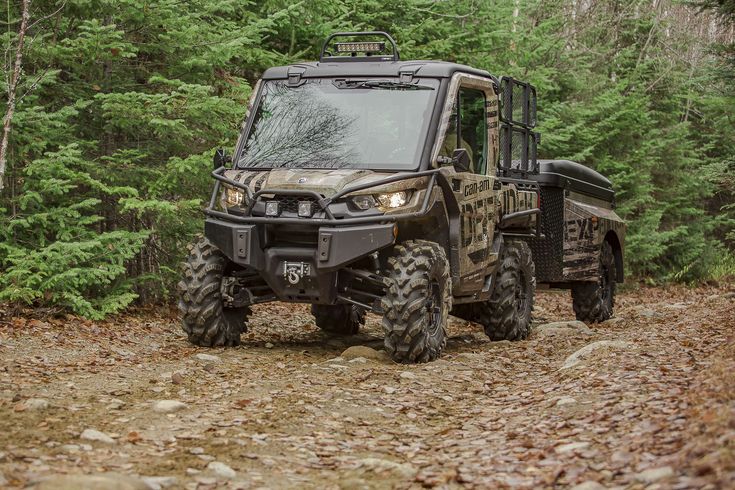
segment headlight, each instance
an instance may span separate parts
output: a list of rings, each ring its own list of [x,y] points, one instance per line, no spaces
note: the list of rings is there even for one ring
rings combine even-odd
[[[232,187],[224,185],[221,192],[220,197],[220,205],[225,209],[232,207],[237,207],[242,206],[245,200],[245,196],[244,192],[239,189]]]
[[[381,194],[377,196],[377,200],[381,207],[388,208],[396,208],[404,206],[408,201],[409,194],[404,191],[398,192]]]

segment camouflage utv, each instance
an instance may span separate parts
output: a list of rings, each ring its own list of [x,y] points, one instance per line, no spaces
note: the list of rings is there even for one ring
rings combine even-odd
[[[317,327],[333,335],[357,334],[369,310],[382,316],[386,350],[396,362],[425,362],[438,358],[446,343],[446,325],[449,312],[481,323],[490,339],[523,339],[529,332],[537,277],[531,250],[544,255],[541,279],[556,287],[572,287],[579,317],[596,322],[610,316],[615,281],[622,280],[622,223],[612,210],[612,190],[600,175],[570,162],[541,162],[541,173],[536,158],[536,94],[533,86],[507,77],[498,79],[485,71],[453,63],[429,61],[401,61],[395,41],[385,32],[333,34],[325,43],[319,61],[268,69],[256,86],[233,158],[219,150],[215,156],[215,187],[206,213],[205,236],[191,247],[180,288],[183,327],[192,343],[204,346],[236,346],[246,328],[251,305],[275,300],[311,304]]]

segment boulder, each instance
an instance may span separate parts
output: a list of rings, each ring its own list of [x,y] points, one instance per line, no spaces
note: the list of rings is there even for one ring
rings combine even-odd
[[[153,405],[153,410],[160,413],[169,413],[179,411],[188,408],[186,404],[180,401],[176,400],[158,400]]]
[[[598,351],[605,350],[622,350],[632,348],[632,344],[621,341],[597,341],[587,345],[567,357],[561,369],[567,369],[575,366],[581,363],[582,361]]]
[[[217,356],[203,353],[198,353],[195,357],[199,360],[210,362],[217,362],[221,361],[221,358]]]
[[[25,410],[30,411],[40,411],[48,409],[50,405],[47,399],[40,398],[31,398],[24,401],[22,405]]]
[[[83,431],[80,436],[81,439],[93,441],[100,442],[108,444],[115,444],[116,441],[108,435],[104,433],[94,429],[88,428]]]
[[[207,469],[213,474],[221,478],[228,479],[232,479],[236,477],[236,472],[229,466],[221,462],[217,461],[212,461],[207,465]]]

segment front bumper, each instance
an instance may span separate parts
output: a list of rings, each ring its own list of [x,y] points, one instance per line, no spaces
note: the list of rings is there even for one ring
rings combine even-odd
[[[295,246],[262,248],[260,236],[256,225],[245,225],[208,218],[205,222],[205,236],[231,260],[240,265],[259,271],[270,269],[272,257],[286,256],[291,257],[291,251],[298,251],[304,259],[308,259],[316,269],[325,272],[330,272],[394,243],[396,226],[394,223],[341,227],[318,227],[318,240],[316,248]]]
[[[317,246],[285,245],[262,247],[262,232],[257,225],[238,224],[210,218],[205,221],[205,236],[233,262],[257,272],[272,290],[274,294],[282,300],[332,304],[338,296],[338,270],[352,263],[394,243],[396,227],[394,223],[341,227],[318,227]]]

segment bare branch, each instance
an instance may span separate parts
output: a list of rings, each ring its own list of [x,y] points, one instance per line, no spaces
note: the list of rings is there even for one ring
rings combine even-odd
[[[0,190],[2,190],[4,185],[4,179],[7,157],[7,151],[11,126],[16,102],[16,92],[22,69],[23,51],[25,36],[28,28],[30,0],[22,0],[22,6],[21,23],[18,34],[18,41],[12,77],[8,86],[8,99],[6,112],[3,121],[3,130],[2,139],[0,142]]]

